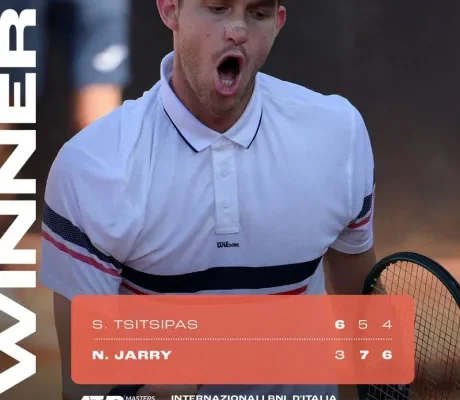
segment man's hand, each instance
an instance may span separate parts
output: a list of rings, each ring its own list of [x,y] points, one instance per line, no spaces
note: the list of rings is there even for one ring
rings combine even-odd
[[[172,395],[193,395],[197,394],[199,390],[202,385],[146,385],[141,388],[137,391],[137,396],[155,396],[155,400],[170,399]]]

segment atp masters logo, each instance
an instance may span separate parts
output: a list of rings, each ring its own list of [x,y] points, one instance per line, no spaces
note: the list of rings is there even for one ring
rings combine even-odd
[[[36,124],[36,73],[25,73],[25,106],[21,106],[20,83],[14,83],[14,94],[10,93],[9,75],[1,72],[3,68],[36,68],[36,51],[24,51],[24,28],[36,26],[36,10],[24,10],[19,16],[14,10],[6,10],[0,16],[0,126],[25,123]],[[15,359],[18,363],[0,374],[0,395],[34,374],[36,370],[36,357],[16,344],[36,332],[36,317],[34,313],[13,301],[4,295],[0,294],[0,310],[19,321],[16,324],[0,333],[0,351]],[[16,146],[9,158],[0,168],[0,194],[36,194],[36,183],[34,179],[14,179],[20,170],[34,152],[36,147],[36,130],[0,130],[0,146],[11,145]],[[30,228],[36,218],[36,201],[24,200],[2,201],[0,203],[0,215],[12,215],[17,217],[0,239],[0,264],[8,265],[28,264],[32,265],[36,263],[36,251],[27,249],[16,249],[17,245]],[[36,288],[36,276],[34,271],[0,271],[0,292],[2,288]],[[18,44],[13,51],[10,47],[10,33],[14,28]],[[13,99],[13,106],[9,104]]]
[[[155,400],[155,396],[104,396],[85,396],[81,399],[84,400]]]

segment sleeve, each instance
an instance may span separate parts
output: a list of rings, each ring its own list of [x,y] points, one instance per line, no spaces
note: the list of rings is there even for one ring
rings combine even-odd
[[[105,176],[103,167],[96,158],[91,158],[82,151],[64,145],[55,160],[50,170],[45,191],[45,200],[42,227],[42,238],[41,265],[39,273],[39,282],[44,286],[70,299],[79,294],[118,294],[121,278],[122,263],[111,254],[116,248],[121,246],[122,234],[118,241],[110,231],[112,227],[109,217],[114,211],[110,197],[114,195],[110,179]]]
[[[350,219],[348,224],[331,247],[336,250],[348,254],[358,254],[368,250],[374,245],[374,215],[375,193],[375,170],[373,153],[370,138],[364,121],[361,115],[356,108],[352,107],[352,132],[351,151],[348,164],[349,178]]]

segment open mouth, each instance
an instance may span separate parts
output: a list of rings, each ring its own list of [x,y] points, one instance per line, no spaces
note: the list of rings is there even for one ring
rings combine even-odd
[[[221,63],[218,68],[219,77],[224,85],[231,86],[234,81],[236,81],[240,73],[240,64],[239,60],[235,57],[230,56],[224,59]]]
[[[233,95],[236,91],[238,86],[239,78],[241,73],[242,61],[241,59],[235,56],[228,56],[222,60],[217,69],[218,77],[218,91],[223,95]]]

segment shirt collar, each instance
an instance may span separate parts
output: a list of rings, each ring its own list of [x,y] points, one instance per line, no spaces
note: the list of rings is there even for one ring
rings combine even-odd
[[[196,119],[177,97],[171,88],[169,84],[172,72],[174,52],[170,52],[161,62],[161,94],[164,110],[169,119],[176,129],[179,134],[192,150],[198,152],[210,146],[216,141],[223,136],[244,147],[249,148],[259,131],[263,113],[261,97],[259,92],[258,75],[256,77],[255,87],[249,103],[239,120],[226,132],[222,134],[209,128]]]

